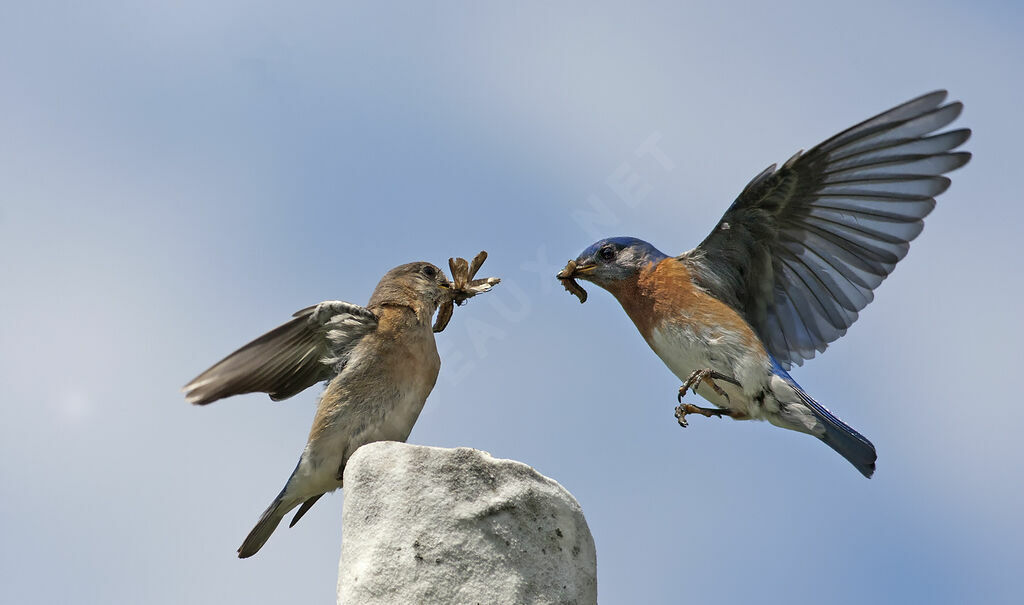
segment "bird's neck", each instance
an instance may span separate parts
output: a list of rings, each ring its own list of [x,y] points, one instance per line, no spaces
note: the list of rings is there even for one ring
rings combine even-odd
[[[618,300],[648,343],[652,343],[654,332],[667,321],[677,325],[716,326],[724,331],[740,335],[745,345],[764,354],[764,346],[748,323],[733,309],[709,294],[694,283],[690,272],[686,265],[674,258],[667,258],[662,261],[647,265],[634,279],[624,280],[608,289]]]
[[[398,326],[400,324],[412,324],[430,327],[433,314],[437,307],[421,301],[409,301],[385,300],[374,303],[368,307],[380,316],[389,318],[388,323]]]
[[[659,263],[652,262],[647,265],[637,274],[604,286],[619,302],[627,314],[637,327],[644,338],[649,340],[655,325],[655,314],[656,298],[654,289],[655,277]]]

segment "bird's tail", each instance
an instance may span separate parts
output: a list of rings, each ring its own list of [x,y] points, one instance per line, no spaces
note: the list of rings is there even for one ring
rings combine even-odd
[[[872,442],[834,415],[826,408],[812,398],[798,386],[796,390],[802,401],[810,410],[824,428],[824,434],[814,433],[817,437],[856,467],[865,477],[869,478],[875,473],[877,454]]]
[[[317,501],[324,493],[315,494],[307,498],[298,489],[294,489],[294,480],[302,465],[301,459],[285,486],[261,516],[257,523],[247,536],[238,550],[238,558],[247,558],[257,553],[266,542],[285,516],[301,502],[301,506],[288,527],[294,526]]]
[[[874,446],[868,439],[834,415],[804,391],[774,357],[769,356],[774,374],[790,386],[800,399],[803,406],[793,405],[783,406],[778,416],[767,418],[770,422],[782,427],[814,435],[842,456],[868,479],[874,474],[877,455]],[[808,417],[807,411],[813,418]]]
[[[264,512],[255,526],[247,536],[238,550],[238,558],[247,558],[257,553],[269,538],[286,514],[298,504],[294,502],[288,503],[282,500],[283,492],[270,505]]]

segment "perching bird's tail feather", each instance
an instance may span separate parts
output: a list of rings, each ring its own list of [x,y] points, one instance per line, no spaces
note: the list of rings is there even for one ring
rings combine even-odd
[[[297,503],[286,504],[279,495],[264,512],[255,526],[247,536],[238,550],[238,558],[247,558],[257,553],[266,542],[284,517]]]
[[[865,437],[835,416],[827,409],[812,398],[797,385],[796,391],[804,402],[825,428],[825,433],[817,437],[855,466],[865,477],[870,478],[875,472],[877,455],[873,444]]]
[[[293,492],[289,494],[289,487],[301,465],[301,459],[285,486],[261,516],[256,525],[247,536],[238,550],[238,558],[246,558],[255,554],[266,542],[286,515],[301,503],[301,506],[292,520],[288,527],[293,527],[318,500],[323,494],[318,494],[303,500]]]
[[[293,527],[317,501],[323,494],[319,494],[308,499],[303,503],[289,524],[289,528]]]

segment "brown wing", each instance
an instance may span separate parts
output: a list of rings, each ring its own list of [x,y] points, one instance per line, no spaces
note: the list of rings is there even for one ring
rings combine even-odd
[[[187,402],[202,405],[233,395],[255,392],[266,392],[275,401],[288,398],[316,383],[327,379],[336,374],[345,364],[352,347],[377,327],[377,317],[366,308],[342,301],[328,301],[296,312],[291,320],[237,350],[191,381],[183,388]]]

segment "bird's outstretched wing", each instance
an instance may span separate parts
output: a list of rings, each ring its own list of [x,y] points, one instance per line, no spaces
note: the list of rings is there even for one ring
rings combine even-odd
[[[908,252],[909,244],[923,229],[923,219],[935,206],[935,197],[947,189],[951,181],[942,175],[967,163],[971,154],[953,151],[971,136],[967,128],[932,134],[952,122],[963,110],[960,102],[944,104],[946,91],[936,91],[906,102],[846,130],[804,153],[797,153],[780,168],[770,166],[747,185],[712,232],[697,248],[678,257],[689,266],[696,283],[741,312],[783,368],[801,364],[844,334],[873,296],[873,291]]]
[[[316,383],[331,377],[344,366],[353,347],[367,334],[375,330],[378,323],[377,316],[364,307],[341,301],[328,301],[295,312],[293,319],[244,346],[213,366],[191,381],[183,388],[188,402],[203,405],[234,395],[253,392],[266,392],[275,401],[288,398]]]

